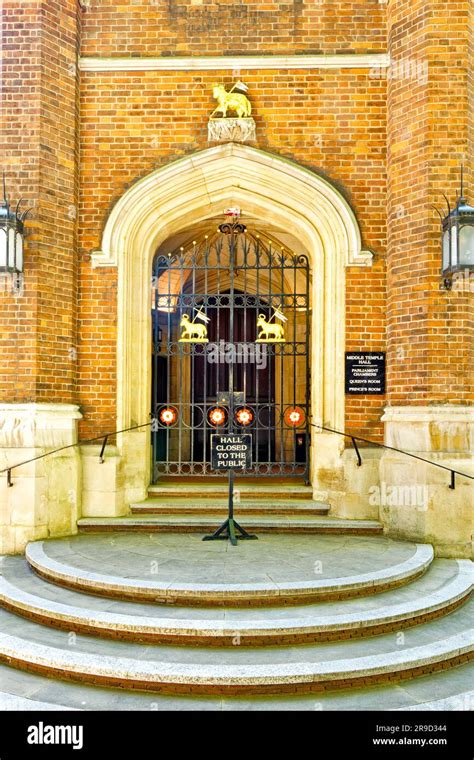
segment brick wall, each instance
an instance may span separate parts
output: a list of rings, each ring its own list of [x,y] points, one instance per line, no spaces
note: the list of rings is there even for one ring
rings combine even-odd
[[[472,164],[472,115],[468,113],[469,27],[469,1],[448,3],[440,0],[398,0],[389,4],[389,46],[395,73],[388,86],[388,268],[387,281],[388,303],[389,396],[391,404],[461,403],[472,397],[473,355],[473,314],[472,297],[467,290],[440,291],[440,231],[439,218],[430,205],[446,208],[441,193],[445,192],[453,203],[459,190],[459,169],[461,161],[465,160],[467,190],[473,201]],[[411,65],[411,75],[407,75],[407,64]]]
[[[439,221],[429,204],[441,204],[441,189],[454,199],[457,191],[459,162],[465,158],[467,194],[474,203],[472,155],[474,143],[473,9],[468,0],[391,0],[387,5],[376,0],[269,3],[172,2],[145,0],[117,5],[115,0],[93,0],[87,10],[79,11],[75,0],[3,0],[3,152],[13,200],[22,193],[34,210],[26,254],[25,293],[19,298],[0,293],[1,400],[10,401],[81,401],[85,415],[82,437],[115,427],[116,361],[116,269],[91,269],[89,253],[100,246],[101,234],[110,209],[127,188],[140,177],[178,157],[207,147],[207,118],[212,109],[211,85],[216,79],[230,85],[238,76],[247,82],[257,124],[258,147],[301,163],[328,178],[346,195],[360,222],[364,247],[375,251],[374,267],[347,269],[347,350],[383,350],[387,316],[389,400],[392,404],[458,402],[471,398],[474,326],[472,294],[458,290],[447,293],[439,290],[440,240]],[[80,93],[80,178],[78,174],[78,76],[74,66],[79,42],[79,15],[82,19],[82,56],[129,56],[386,52],[387,43],[396,65],[388,82],[366,70],[171,72],[82,73]],[[386,399],[382,397],[346,397],[346,427],[373,438],[381,435],[380,415]]]
[[[17,296],[12,296],[10,279],[3,277],[0,284],[0,347],[2,358],[0,385],[0,400],[17,402],[46,401],[66,402],[74,400],[75,368],[75,292],[77,285],[75,238],[77,209],[78,103],[78,76],[76,62],[78,50],[78,6],[76,0],[26,0],[21,3],[4,0],[2,7],[2,163],[7,175],[11,198],[16,202],[21,195],[33,209],[31,221],[27,224],[28,236],[25,259],[24,290]]]
[[[91,8],[85,13],[82,54],[88,56],[226,55],[231,54],[271,53],[291,54],[298,53],[385,52],[385,4],[377,0],[294,0],[287,2],[252,2],[248,0],[207,2],[203,0],[145,0],[123,3],[119,7],[114,0],[91,0]]]
[[[113,427],[115,420],[116,269],[92,270],[88,259],[91,251],[100,247],[101,233],[112,205],[130,184],[140,177],[178,157],[207,147],[207,120],[214,106],[211,92],[216,72],[150,72],[83,73],[81,89],[81,179],[80,230],[81,276],[79,314],[81,329],[79,352],[79,395],[86,417],[82,434],[90,435]],[[326,176],[344,192],[359,218],[365,246],[377,252],[373,269],[355,267],[347,271],[348,350],[384,349],[385,161],[385,82],[366,70],[304,71],[242,71],[238,74],[248,85],[256,122],[259,147],[296,161]],[[349,427],[371,435],[380,435],[380,419],[384,398],[362,397],[347,399],[347,421]],[[234,82],[235,72],[219,72],[219,80],[227,84]]]

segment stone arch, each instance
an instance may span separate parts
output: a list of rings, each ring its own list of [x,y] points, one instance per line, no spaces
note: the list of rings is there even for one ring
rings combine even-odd
[[[326,180],[309,170],[291,161],[245,145],[230,143],[207,149],[180,159],[152,172],[129,188],[118,201],[109,216],[104,230],[101,249],[92,254],[92,267],[118,266],[117,427],[122,428],[147,421],[150,401],[150,275],[153,255],[162,242],[183,228],[221,214],[226,205],[252,209],[253,215],[291,233],[300,240],[303,251],[309,255],[313,272],[312,297],[312,413],[315,420],[342,430],[344,423],[345,272],[345,266],[372,264],[372,253],[361,250],[361,235],[354,213],[340,192]]]

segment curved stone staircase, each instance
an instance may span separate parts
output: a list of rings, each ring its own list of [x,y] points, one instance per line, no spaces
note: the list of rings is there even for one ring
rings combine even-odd
[[[393,692],[428,682],[426,696],[400,702],[404,708],[443,699],[455,709],[471,709],[472,665],[474,650],[474,603],[471,598],[473,573],[471,561],[434,559],[432,547],[392,541],[386,537],[265,535],[257,542],[242,542],[236,549],[225,542],[203,543],[194,535],[120,533],[112,537],[101,534],[29,544],[25,557],[3,557],[0,581],[0,672],[4,706],[20,704],[25,697],[8,684],[21,676],[23,683],[40,683],[38,691],[55,688],[54,704],[82,709],[73,694],[86,693],[86,708],[102,694],[105,710],[110,686],[126,691],[123,709],[135,709],[129,704],[142,705],[148,691],[163,709],[200,704],[228,709],[273,709],[277,704],[310,708],[315,703],[346,705],[360,693],[359,710],[379,693],[393,706]]]

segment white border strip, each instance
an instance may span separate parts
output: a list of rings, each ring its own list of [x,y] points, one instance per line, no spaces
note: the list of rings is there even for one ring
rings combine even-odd
[[[188,57],[166,56],[156,58],[101,58],[85,57],[80,59],[79,66],[81,71],[95,72],[134,71],[199,71],[208,70],[212,71],[223,70],[302,69],[326,69],[355,68],[363,69],[378,68],[388,68],[390,64],[390,58],[388,54],[382,53],[372,54],[312,55],[272,56],[211,56],[207,57],[199,56]]]

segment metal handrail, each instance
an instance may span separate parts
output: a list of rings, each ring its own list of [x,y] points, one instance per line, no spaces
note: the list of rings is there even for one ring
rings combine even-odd
[[[104,453],[109,437],[150,426],[156,421],[152,419],[150,422],[103,434],[93,438],[81,440],[56,449],[51,450],[37,456],[12,465],[0,470],[0,474],[7,473],[7,485],[10,487],[14,485],[11,479],[11,471],[26,464],[33,462],[48,456],[74,447],[92,443],[96,441],[102,441],[102,445],[99,457],[99,462],[104,463]]]
[[[450,489],[455,490],[455,476],[458,475],[469,479],[474,480],[474,476],[454,469],[403,450],[350,433],[345,433],[325,426],[310,422],[309,425],[318,429],[345,437],[350,438],[357,457],[357,466],[362,466],[362,459],[359,447],[357,445],[357,441],[370,444],[378,447],[397,452],[432,465],[450,472],[451,476]],[[86,439],[49,451],[37,456],[10,466],[0,470],[0,474],[7,473],[7,484],[9,487],[13,486],[11,475],[12,470],[45,457],[74,447],[92,443],[96,441],[102,441],[102,445],[99,457],[99,462],[103,464],[105,450],[109,437],[117,435],[150,426],[154,424],[155,420],[149,422],[103,434],[94,438]]]
[[[362,466],[362,459],[359,448],[356,441],[359,441],[397,452],[432,465],[445,470],[451,473],[451,480],[448,488],[455,490],[455,476],[457,475],[474,480],[474,476],[454,469],[428,459],[419,456],[401,449],[358,436],[351,433],[347,433],[310,422],[310,426],[332,433],[340,435],[351,439],[357,458],[357,466]]]

